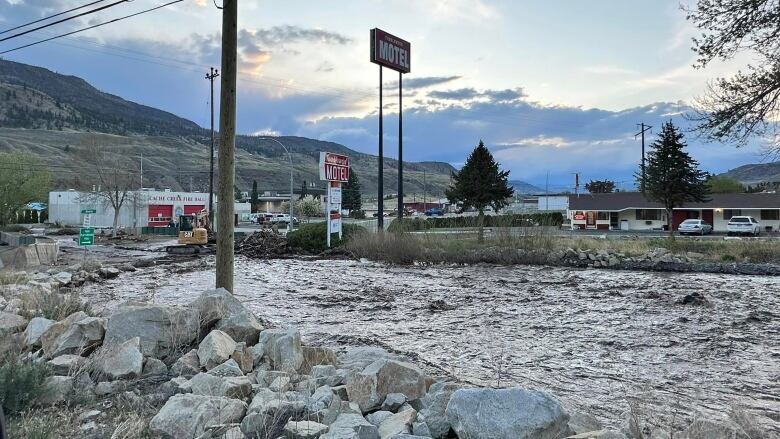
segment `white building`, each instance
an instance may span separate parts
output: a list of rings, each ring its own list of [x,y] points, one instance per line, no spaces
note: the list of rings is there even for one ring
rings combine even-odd
[[[197,192],[179,192],[147,190],[129,192],[119,212],[119,227],[164,227],[179,216],[193,214],[208,208],[208,194]],[[109,202],[91,193],[70,190],[49,193],[49,222],[75,226],[83,224],[84,220],[83,210],[93,210],[96,212],[90,215],[90,225],[96,227],[113,227],[114,211]],[[235,212],[240,221],[248,221],[250,210],[249,203],[235,203]],[[216,211],[217,199],[215,194],[214,207]]]

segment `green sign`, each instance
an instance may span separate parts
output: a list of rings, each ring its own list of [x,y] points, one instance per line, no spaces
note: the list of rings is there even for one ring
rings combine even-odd
[[[96,209],[82,209],[81,212],[81,214],[94,214],[96,213]]]
[[[79,239],[79,246],[94,245],[94,228],[80,228]]]

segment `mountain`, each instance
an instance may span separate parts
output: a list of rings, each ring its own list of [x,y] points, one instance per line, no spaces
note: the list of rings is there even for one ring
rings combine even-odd
[[[763,182],[780,182],[780,162],[769,162],[771,163],[753,164],[744,165],[728,171],[720,175],[735,179],[745,184],[753,184]]]
[[[544,190],[538,187],[526,182],[518,180],[509,180],[509,185],[514,188],[515,192],[518,194],[540,194],[544,193]]]
[[[91,187],[90,171],[80,167],[79,150],[85,145],[97,143],[110,153],[114,165],[139,174],[139,184],[143,156],[143,186],[148,187],[208,191],[208,155],[210,139],[208,131],[191,121],[161,110],[125,100],[120,97],[100,91],[78,77],[62,75],[43,68],[0,59],[0,152],[17,151],[32,153],[48,164],[52,172],[54,189]],[[275,142],[252,136],[238,135],[236,139],[236,185],[240,190],[250,191],[253,181],[257,181],[260,191],[289,191],[290,160],[284,149]],[[348,155],[362,185],[364,196],[376,195],[378,157],[355,151],[341,144],[300,137],[283,136],[275,138],[291,150],[294,182],[296,190],[305,182],[324,186],[318,175],[319,151],[329,151]],[[425,192],[432,196],[442,195],[454,170],[450,164],[439,162],[404,162],[404,190],[411,196]],[[385,193],[396,193],[398,161],[385,158]]]

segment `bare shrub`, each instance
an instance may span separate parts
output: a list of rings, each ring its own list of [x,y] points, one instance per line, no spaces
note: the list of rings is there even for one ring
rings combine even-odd
[[[21,296],[22,302],[19,314],[27,318],[42,317],[55,321],[59,321],[76,312],[82,311],[89,315],[94,315],[90,305],[82,300],[78,291],[74,289],[66,290],[62,294],[59,289],[49,290],[40,289]]]
[[[425,253],[422,243],[415,235],[404,233],[362,233],[354,236],[347,241],[347,249],[358,257],[385,261],[400,264],[409,264],[424,259]]]
[[[28,409],[38,397],[45,392],[44,380],[52,374],[50,368],[44,363],[36,363],[20,360],[14,355],[8,355],[0,361],[0,405],[11,414],[18,413]]]

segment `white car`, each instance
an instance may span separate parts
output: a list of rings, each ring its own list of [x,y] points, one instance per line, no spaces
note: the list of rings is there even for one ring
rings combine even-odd
[[[760,235],[760,225],[755,218],[748,216],[732,216],[727,225],[727,230],[729,235],[736,234],[749,234],[755,236]]]
[[[712,225],[700,219],[686,219],[679,225],[678,230],[680,234],[694,234],[703,235],[712,233],[713,229]]]

